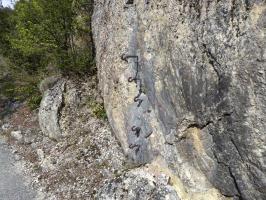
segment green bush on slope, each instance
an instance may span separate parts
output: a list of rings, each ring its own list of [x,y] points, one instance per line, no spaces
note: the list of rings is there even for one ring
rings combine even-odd
[[[28,105],[33,109],[37,107],[41,99],[41,95],[38,89],[38,85],[43,78],[60,73],[64,75],[74,74],[82,74],[86,73],[91,74],[95,74],[94,56],[90,25],[90,16],[92,12],[92,0],[19,0],[16,4],[13,10],[6,8],[0,9],[0,55],[3,55],[7,61],[8,73],[3,76],[0,75],[1,84],[2,84],[0,93],[4,93],[9,98],[22,101],[27,101]],[[4,70],[0,65],[0,72]],[[54,66],[52,70],[47,66]]]

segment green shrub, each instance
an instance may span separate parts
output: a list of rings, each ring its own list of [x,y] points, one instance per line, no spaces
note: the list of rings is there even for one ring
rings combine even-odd
[[[93,59],[93,46],[91,36],[91,31],[90,24],[93,0],[79,0],[75,1],[71,0],[33,0],[31,1],[18,1],[15,6],[14,13],[11,18],[14,24],[16,24],[14,31],[10,34],[9,39],[12,49],[18,51],[24,58],[30,58],[29,66],[26,65],[24,68],[29,68],[46,67],[41,64],[47,62],[54,62],[53,64],[60,68],[64,74],[75,72],[78,73],[90,72],[94,70]]]
[[[32,0],[28,1],[27,0],[16,1],[14,9],[6,9],[0,8],[0,53],[4,56],[7,61],[6,67],[9,68],[2,73],[3,68],[0,66],[0,96],[4,96],[10,99],[24,101],[33,109],[37,108],[41,99],[41,95],[38,88],[39,81],[46,77],[60,74],[67,75],[73,73],[82,74],[86,73],[90,75],[97,73],[94,61],[94,53],[91,26],[91,18],[93,6],[93,0]],[[97,118],[107,118],[102,104],[94,104],[93,112]],[[54,66],[55,70],[49,70],[47,66]],[[9,75],[3,75],[7,71]]]
[[[95,116],[99,119],[107,120],[105,119],[107,119],[107,115],[103,104],[97,103],[96,102],[92,108],[92,111]]]
[[[38,108],[42,99],[42,96],[37,94],[35,94],[28,98],[27,103],[27,104],[31,110],[34,110]]]
[[[88,101],[88,105],[92,111],[93,115],[97,118],[100,119],[107,120],[107,116],[103,103],[96,102],[96,101],[89,98]]]

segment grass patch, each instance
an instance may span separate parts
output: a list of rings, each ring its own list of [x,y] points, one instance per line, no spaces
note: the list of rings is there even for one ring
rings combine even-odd
[[[105,110],[104,105],[103,103],[96,102],[96,101],[90,98],[88,100],[88,105],[92,112],[95,117],[99,119],[106,120],[107,120],[107,115]]]

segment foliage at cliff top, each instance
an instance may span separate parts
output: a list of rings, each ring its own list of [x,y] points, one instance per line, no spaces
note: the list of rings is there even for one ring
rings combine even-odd
[[[87,73],[91,74],[95,73],[94,57],[90,25],[90,17],[93,5],[91,0],[21,0],[16,3],[14,9],[4,8],[0,8],[0,52],[7,60],[9,70],[7,82],[8,87],[4,92],[13,98],[23,99],[28,98],[39,99],[33,97],[38,94],[38,84],[43,77],[59,73],[64,75],[73,73],[78,74],[82,74]]]

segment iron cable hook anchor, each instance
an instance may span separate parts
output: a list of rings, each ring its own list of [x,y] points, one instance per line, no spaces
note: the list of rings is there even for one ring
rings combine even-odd
[[[140,146],[139,144],[130,144],[129,147],[130,149],[134,149],[136,146],[136,151],[135,149],[136,154],[139,152]]]
[[[130,58],[133,58],[137,60],[135,62],[137,66],[136,71],[136,73],[134,79],[133,77],[129,77],[128,80],[128,82],[133,82],[133,80],[136,84],[137,82],[138,78],[137,80],[139,69],[139,57],[135,55],[130,55],[122,54],[121,57],[122,60],[126,62],[128,62],[129,57]]]
[[[128,62],[127,57],[127,55],[123,53],[121,56],[121,59],[126,62]]]
[[[137,84],[138,79],[140,81],[140,85],[139,94],[134,98],[134,102],[138,102],[137,108],[138,107],[140,107],[143,101],[143,100],[139,98],[142,93],[142,83],[140,78],[138,78],[139,70],[139,57],[135,55],[130,55],[122,54],[121,57],[122,60],[128,62],[128,59],[131,58],[135,58],[136,60],[135,62],[137,66],[136,69],[136,73],[134,79],[133,77],[129,77],[128,80],[128,82],[133,82],[133,81]]]
[[[143,101],[143,100],[139,98],[143,92],[142,93],[141,84],[140,82],[140,87],[138,95],[134,97],[134,102],[139,102],[137,106],[138,107],[140,107]]]
[[[134,102],[138,102],[138,103],[137,107],[140,107],[143,101],[143,100],[136,96],[134,99]]]
[[[136,82],[138,80],[136,78],[130,77],[128,78],[128,82],[134,82],[132,81]]]
[[[138,56],[134,55],[128,55],[124,53],[124,54],[121,55],[121,59],[124,61],[128,62],[128,58],[135,58],[137,60],[136,64],[137,62],[138,64]]]
[[[134,132],[135,132],[136,136],[139,137],[140,135],[141,128],[139,127],[134,126],[130,129]]]

